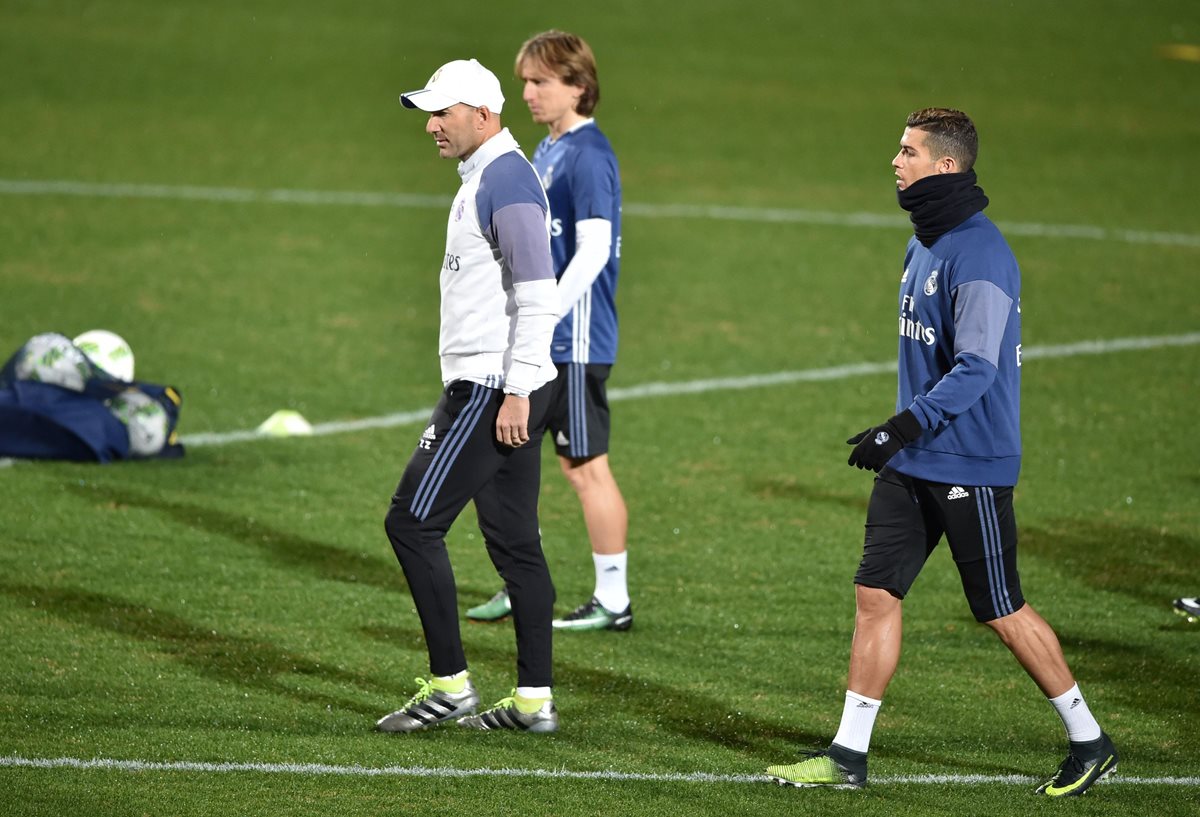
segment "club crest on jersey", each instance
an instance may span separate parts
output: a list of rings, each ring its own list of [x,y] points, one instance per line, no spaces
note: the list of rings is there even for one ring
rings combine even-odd
[[[457,223],[462,220],[465,208],[465,201],[459,200],[455,210],[454,219]]]
[[[938,286],[937,280],[939,272],[938,270],[932,270],[924,285],[923,291],[926,296],[932,296],[937,292]]]
[[[551,186],[553,181],[554,165],[550,164],[546,169],[544,173],[541,177],[541,182],[544,189],[548,191]]]

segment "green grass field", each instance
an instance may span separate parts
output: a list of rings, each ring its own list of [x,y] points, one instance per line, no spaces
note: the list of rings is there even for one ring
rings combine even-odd
[[[1193,1],[847,4],[618,1],[562,10],[531,3],[470,7],[386,3],[5,0],[0,14],[0,358],[37,332],[112,328],[132,342],[141,379],[176,385],[183,395],[184,460],[103,466],[20,462],[0,467],[0,789],[4,815],[767,814],[890,815],[1199,815],[1200,629],[1170,614],[1171,598],[1200,593],[1200,436],[1194,431],[1200,362],[1200,62],[1164,57],[1162,45],[1200,45],[1200,9]],[[637,622],[631,633],[562,635],[554,644],[562,731],[548,738],[439,731],[402,737],[374,734],[373,720],[404,701],[428,667],[418,621],[381,525],[388,501],[423,423],[299,439],[227,441],[285,407],[321,424],[422,412],[437,400],[437,274],[455,173],[397,98],[450,58],[476,56],[503,78],[506,122],[529,151],[543,134],[528,119],[509,66],[521,41],[549,26],[578,31],[596,48],[604,92],[598,114],[621,159],[625,201],[613,464],[631,510],[630,568]],[[1025,594],[1056,629],[1091,706],[1123,752],[1119,776],[1074,803],[1043,802],[1029,793],[1065,751],[1058,718],[995,638],[972,621],[947,552],[934,556],[906,604],[905,652],[874,732],[870,788],[858,793],[786,790],[749,779],[830,739],[840,716],[869,478],[845,465],[845,437],[892,413],[894,374],[847,374],[731,389],[720,380],[894,360],[895,288],[907,234],[889,168],[908,111],[936,103],[968,110],[981,130],[979,178],[1024,270],[1024,468],[1017,494]],[[563,612],[590,593],[593,574],[578,504],[547,451],[541,522]],[[469,660],[486,700],[506,696],[515,679],[511,625],[464,625]],[[498,585],[469,512],[449,536],[463,608],[489,597]]]

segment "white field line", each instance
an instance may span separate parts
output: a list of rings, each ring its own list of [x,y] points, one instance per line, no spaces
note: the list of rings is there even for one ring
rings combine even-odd
[[[654,382],[608,390],[609,401],[616,401],[765,387],[807,382],[838,380],[861,376],[895,372],[897,363],[890,362],[860,363],[840,366],[735,377],[673,382]],[[1200,332],[1179,335],[1123,338],[1024,348],[1022,357],[1030,360],[1072,357],[1183,346],[1200,345]],[[431,408],[348,421],[313,424],[313,435],[320,436],[370,429],[402,426],[426,421],[433,412]],[[182,442],[189,446],[219,445],[237,442],[272,439],[253,430],[203,433],[182,436]]]
[[[356,765],[343,766],[311,763],[255,763],[121,760],[104,758],[83,759],[66,757],[52,758],[29,758],[5,756],[0,758],[0,767],[155,772],[218,773],[242,772],[315,776],[455,778],[484,777],[533,778],[563,780],[599,780],[619,782],[637,781],[699,783],[764,783],[768,779],[763,775],[727,775],[704,773],[647,773],[610,771],[574,771],[561,768],[552,769],[474,768],[411,766],[368,767]],[[896,785],[958,784],[962,785],[1007,784],[1029,785],[1040,782],[1039,778],[1020,775],[972,775],[930,774],[871,777],[872,784]],[[1122,784],[1200,787],[1200,777],[1134,777],[1116,776],[1100,782],[1105,785]]]
[[[136,199],[165,199],[221,202],[440,209],[449,206],[450,198],[438,195],[372,192],[237,188],[126,183],[94,183],[71,180],[28,180],[0,179],[0,194],[20,196],[47,195]],[[910,229],[910,223],[906,216],[868,213],[842,213],[802,209],[745,207],[714,205],[656,204],[629,202],[622,209],[626,215],[651,218],[668,218],[800,224],[862,228]],[[1009,235],[1191,247],[1200,248],[1200,234],[1114,228],[1087,225],[1002,222],[998,225]]]

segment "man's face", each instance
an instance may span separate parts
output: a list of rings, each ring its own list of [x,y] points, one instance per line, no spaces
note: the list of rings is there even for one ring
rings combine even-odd
[[[533,120],[539,124],[550,125],[561,121],[575,111],[577,102],[585,89],[565,84],[562,80],[542,63],[527,59],[521,68],[520,77],[524,84],[523,99],[530,111]]]
[[[900,141],[900,150],[891,162],[897,177],[897,189],[903,190],[922,178],[946,171],[941,167],[940,157],[933,157],[926,145],[927,132],[918,128],[906,128]]]
[[[465,161],[481,145],[483,132],[475,126],[479,110],[462,103],[458,103],[449,108],[431,113],[425,130],[435,138],[440,158],[454,158]]]

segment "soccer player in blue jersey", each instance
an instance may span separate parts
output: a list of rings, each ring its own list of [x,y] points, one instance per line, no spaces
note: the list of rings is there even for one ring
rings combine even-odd
[[[444,257],[440,268],[441,312],[439,354],[444,390],[402,476],[385,519],[385,530],[404,572],[425,635],[431,676],[401,708],[376,722],[380,731],[408,733],[456,719],[463,728],[555,732],[559,718],[552,697],[552,649],[554,589],[542,550],[537,515],[541,460],[540,447],[557,374],[549,353],[558,309],[557,287],[549,249],[549,206],[538,176],[499,117],[504,101],[498,78],[475,60],[455,60],[438,69],[423,89],[401,95],[403,105],[428,112],[426,127],[442,158],[455,159],[462,184],[450,208]],[[517,646],[517,686],[513,694],[479,715],[474,714],[480,700],[469,673],[460,633],[455,582],[444,535],[467,503],[473,500],[488,552],[512,597]]]
[[[552,624],[562,630],[629,630],[633,620],[627,581],[627,509],[608,462],[610,418],[605,385],[616,357],[618,332],[615,301],[620,251],[621,186],[615,153],[592,116],[599,98],[596,62],[589,44],[574,34],[549,30],[524,42],[515,60],[515,71],[524,84],[523,97],[535,122],[546,125],[550,134],[538,145],[532,160],[546,190],[551,210],[551,247],[558,284],[561,319],[555,330],[551,353],[558,372],[549,425],[562,471],[580,499],[593,553],[595,583],[592,598]],[[487,603],[466,611],[469,618],[490,621],[507,615],[511,605],[503,589]]]
[[[894,162],[900,206],[909,212],[916,232],[907,247],[898,301],[899,384],[895,416],[852,437],[848,464],[877,472],[867,512],[864,553],[855,577],[857,610],[842,721],[830,747],[794,764],[769,767],[767,776],[784,785],[860,788],[866,784],[868,745],[883,695],[897,667],[900,653],[902,601],[943,534],[947,538],[972,613],[999,636],[1062,718],[1069,744],[1068,757],[1037,793],[1053,797],[1078,795],[1117,767],[1117,751],[1090,712],[1066,662],[1055,632],[1024,600],[1017,571],[1017,532],[1012,501],[1021,459],[1019,408],[1021,352],[1019,266],[999,230],[981,211],[989,204],[972,171],[979,143],[973,121],[960,111],[933,107],[909,115]]]

